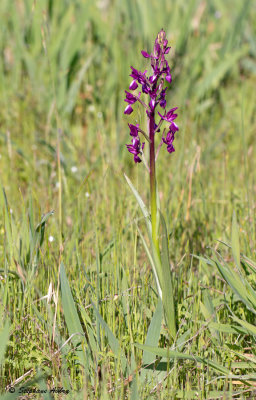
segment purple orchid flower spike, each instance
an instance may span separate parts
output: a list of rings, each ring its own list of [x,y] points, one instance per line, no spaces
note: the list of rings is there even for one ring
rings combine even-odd
[[[160,251],[159,230],[159,205],[157,201],[156,166],[156,158],[164,143],[166,145],[168,154],[172,154],[175,150],[173,145],[176,133],[179,129],[175,122],[178,115],[176,114],[177,107],[173,107],[167,110],[166,92],[172,79],[170,67],[166,58],[170,51],[164,30],[161,30],[156,37],[152,54],[142,49],[141,54],[146,60],[150,61],[151,69],[150,73],[139,71],[132,66],[130,76],[132,80],[129,87],[129,91],[125,91],[125,102],[128,103],[125,109],[124,113],[128,115],[132,113],[138,102],[145,108],[149,130],[145,133],[138,123],[134,124],[128,124],[132,143],[125,146],[132,155],[135,163],[145,163],[148,170],[150,179],[150,218],[148,221],[148,232],[151,237],[152,251],[152,258],[161,269],[163,258]],[[171,276],[169,276],[169,282],[168,287],[164,284],[163,279],[165,279],[168,269],[163,269],[164,275],[155,270],[156,281],[159,295],[161,299],[168,299],[168,306],[163,300],[163,305],[167,323],[171,336],[175,339],[177,335],[174,299],[172,295],[171,282]],[[148,166],[143,153],[145,142],[141,143],[140,135],[143,135],[149,144],[149,166]],[[162,128],[162,124],[168,124],[168,128],[167,133],[158,134]],[[155,143],[158,135],[160,144],[156,153],[155,149]],[[129,186],[133,188],[132,184],[126,176]],[[138,201],[139,196],[137,193],[136,197]],[[164,218],[161,214],[161,222]]]
[[[135,103],[138,101],[144,106],[149,122],[149,134],[148,140],[150,144],[152,154],[152,146],[154,146],[155,134],[160,131],[161,124],[165,121],[170,123],[168,132],[166,137],[163,141],[167,146],[167,151],[171,153],[172,143],[170,143],[170,135],[180,130],[174,122],[178,115],[174,113],[177,109],[177,107],[172,108],[166,112],[166,93],[168,86],[164,87],[166,81],[169,85],[172,81],[172,78],[169,64],[165,57],[170,51],[164,30],[161,30],[156,38],[153,51],[151,54],[144,50],[141,51],[142,56],[147,59],[150,59],[151,64],[152,74],[147,77],[147,70],[141,72],[131,66],[132,71],[130,75],[133,79],[128,89],[133,92],[125,91],[126,96],[125,100],[128,104],[124,112],[125,114],[130,115],[133,111]],[[143,132],[140,128],[138,123],[136,126],[128,123],[130,130],[130,134],[135,138],[139,137],[139,132]],[[129,145],[128,151],[134,154],[134,160],[137,164],[139,158],[138,153],[134,153],[136,145],[135,144]],[[159,111],[160,122],[156,123],[155,116],[156,110],[159,105],[164,111],[162,115]],[[140,98],[141,93],[148,96],[148,101],[143,102]],[[137,95],[135,91],[141,84],[141,92]],[[174,139],[173,135],[172,142]]]

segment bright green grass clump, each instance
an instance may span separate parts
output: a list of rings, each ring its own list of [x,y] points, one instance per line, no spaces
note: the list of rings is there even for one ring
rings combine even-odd
[[[256,12],[254,1],[150,1],[64,1],[0,0],[1,27],[0,32],[0,180],[0,337],[1,391],[6,399],[16,399],[22,386],[22,398],[65,399],[207,399],[255,398],[255,307],[244,303],[221,273],[221,267],[210,259],[220,246],[216,238],[230,244],[232,213],[236,212],[241,252],[249,258],[240,280],[255,290],[255,274],[249,260],[255,260],[255,154]],[[123,90],[129,85],[128,76],[130,65],[141,69],[143,60],[137,57],[141,48],[150,48],[153,39],[161,28],[165,29],[172,48],[175,64],[171,66],[175,84],[170,92],[179,108],[179,131],[176,141],[176,151],[172,157],[164,157],[158,167],[161,208],[165,211],[179,327],[177,339],[172,350],[150,267],[137,228],[144,232],[145,226],[137,205],[124,179],[124,171],[147,203],[147,184],[142,185],[144,174],[141,168],[134,167],[124,145],[129,133],[124,115]],[[222,248],[221,255],[231,272],[236,266],[238,254]],[[138,111],[131,115],[142,124],[146,122]],[[46,392],[38,395],[25,393],[32,388]],[[53,389],[58,387],[70,393],[54,394]],[[140,349],[143,344],[154,347],[154,352]],[[15,387],[15,393],[7,393],[11,385]]]

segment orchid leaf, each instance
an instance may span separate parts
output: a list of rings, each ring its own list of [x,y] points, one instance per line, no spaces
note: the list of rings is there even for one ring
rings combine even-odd
[[[174,296],[172,280],[171,273],[169,258],[168,243],[168,237],[167,230],[164,218],[161,212],[159,210],[160,214],[160,218],[162,227],[162,252],[161,256],[162,266],[162,281],[163,301],[163,305],[165,313],[166,321],[171,335],[175,340],[176,334],[176,319],[174,301]]]
[[[151,222],[150,218],[150,214],[145,204],[129,178],[124,174],[126,180],[138,203],[143,214],[146,222],[148,231],[150,236],[151,236],[152,232]]]
[[[159,264],[157,264],[152,256],[145,240],[139,228],[137,227],[141,240],[146,252],[152,268],[156,283],[158,291],[158,293],[161,299],[162,299],[162,290],[160,285],[159,276],[161,276],[161,272]]]

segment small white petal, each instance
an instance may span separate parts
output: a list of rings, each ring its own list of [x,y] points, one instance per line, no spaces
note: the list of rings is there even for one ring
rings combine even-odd
[[[92,112],[92,114],[95,110],[95,106],[94,105],[90,105],[88,108],[89,112]]]
[[[48,242],[52,242],[56,239],[52,236],[49,236],[48,240],[50,241]]]
[[[78,169],[76,166],[72,166],[71,168],[71,172],[74,173],[75,173],[79,170]]]

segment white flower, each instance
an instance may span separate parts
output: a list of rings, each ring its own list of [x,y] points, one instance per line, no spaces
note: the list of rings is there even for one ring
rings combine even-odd
[[[90,193],[88,192],[86,192],[85,195],[88,199],[90,197]]]
[[[93,112],[91,113],[95,112],[95,106],[94,105],[90,105],[88,108],[89,112]]]
[[[72,166],[71,168],[71,172],[74,173],[76,173],[78,170],[77,166]]]
[[[49,236],[48,240],[50,241],[48,242],[52,242],[56,239],[52,236]]]

